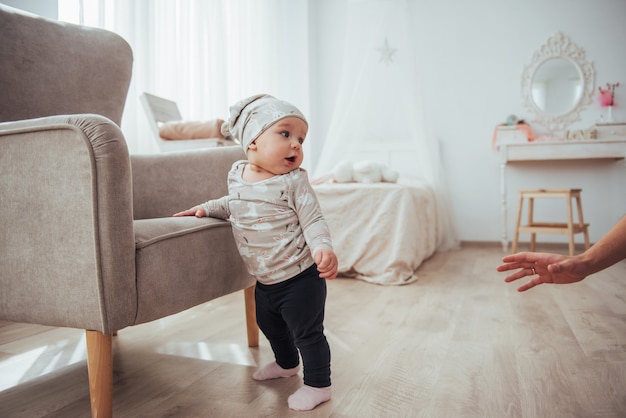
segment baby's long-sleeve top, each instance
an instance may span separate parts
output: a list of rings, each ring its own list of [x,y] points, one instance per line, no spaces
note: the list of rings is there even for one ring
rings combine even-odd
[[[239,161],[234,163],[228,175],[228,186],[229,194],[219,199],[211,200],[203,204],[207,216],[230,220],[238,249],[250,273],[263,284],[273,284],[287,280],[314,264],[313,254],[321,249],[332,249],[330,234],[314,191],[309,182],[306,170],[299,168],[283,175],[278,175],[256,183],[250,183],[243,180],[242,174],[247,161]]]

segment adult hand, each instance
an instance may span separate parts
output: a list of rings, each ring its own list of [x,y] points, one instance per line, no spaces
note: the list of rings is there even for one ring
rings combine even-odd
[[[532,277],[529,281],[517,289],[519,292],[525,291],[542,283],[565,284],[577,282],[582,280],[587,276],[585,263],[580,256],[567,256],[549,253],[522,252],[503,257],[502,264],[497,267],[497,271],[501,272],[519,269],[515,273],[511,274],[503,280],[508,283],[526,277]]]

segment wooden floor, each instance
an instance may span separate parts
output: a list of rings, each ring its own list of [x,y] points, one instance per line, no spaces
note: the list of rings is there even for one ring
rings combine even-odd
[[[333,399],[310,412],[291,412],[287,407],[286,398],[301,385],[301,376],[264,383],[254,382],[251,376],[258,365],[272,360],[271,351],[264,337],[258,350],[246,347],[242,296],[241,292],[159,321],[123,330],[114,341],[114,416],[123,417],[422,417],[626,417],[626,261],[578,284],[565,286],[542,286],[520,295],[515,284],[503,284],[504,274],[494,271],[502,255],[500,245],[466,244],[462,250],[436,254],[420,267],[418,282],[402,287],[382,287],[355,280],[338,279],[329,283],[326,332],[332,351]],[[0,417],[89,417],[89,400],[83,331],[0,322]]]

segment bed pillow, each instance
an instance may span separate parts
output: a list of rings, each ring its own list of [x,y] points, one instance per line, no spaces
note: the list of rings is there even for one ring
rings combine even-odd
[[[177,121],[167,122],[160,126],[159,131],[159,136],[165,140],[178,140],[201,139],[212,138],[225,139],[221,132],[221,126],[225,121],[221,119],[213,119],[215,120],[203,121]]]

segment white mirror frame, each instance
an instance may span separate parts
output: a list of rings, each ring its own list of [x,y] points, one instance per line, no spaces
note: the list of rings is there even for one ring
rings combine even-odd
[[[534,53],[530,64],[524,67],[521,80],[521,89],[523,105],[536,115],[532,122],[542,125],[552,132],[566,130],[571,123],[580,120],[580,112],[593,101],[594,85],[594,71],[592,63],[586,60],[584,50],[571,41],[560,31],[551,37]],[[577,69],[581,77],[583,84],[582,92],[578,100],[571,109],[562,114],[554,115],[545,112],[537,106],[532,97],[532,81],[538,68],[545,62],[554,58],[561,58],[571,61]]]

